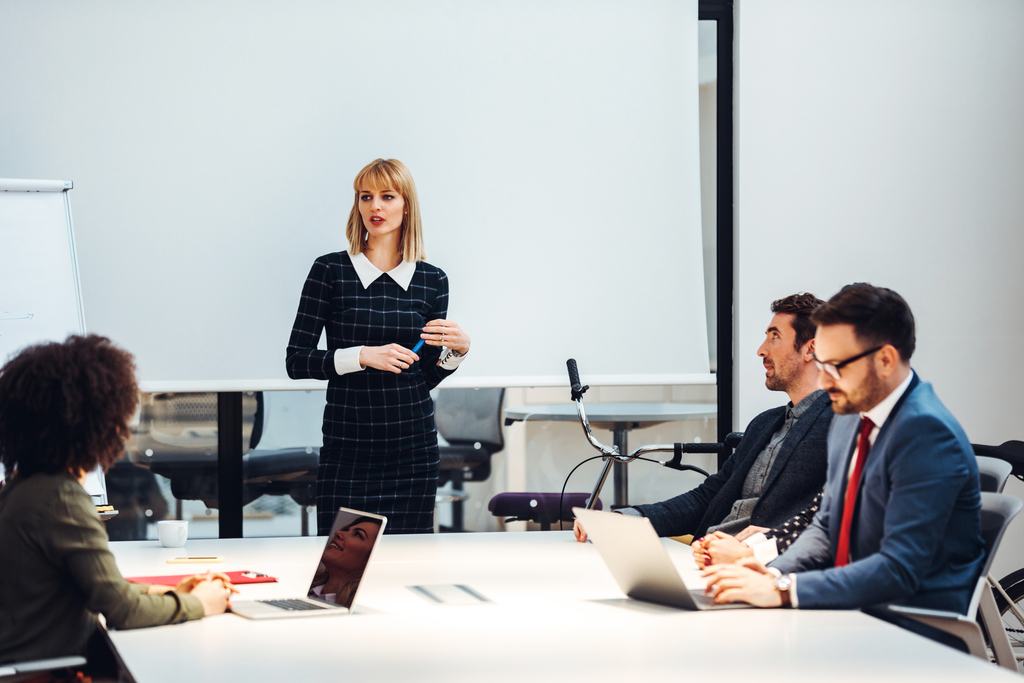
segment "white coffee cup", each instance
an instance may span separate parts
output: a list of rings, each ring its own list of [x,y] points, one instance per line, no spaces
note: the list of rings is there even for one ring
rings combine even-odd
[[[188,522],[181,520],[165,520],[157,522],[157,533],[160,544],[165,547],[174,548],[181,547],[185,545],[188,535]]]

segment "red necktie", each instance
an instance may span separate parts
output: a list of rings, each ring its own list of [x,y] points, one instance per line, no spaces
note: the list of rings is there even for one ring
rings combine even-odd
[[[869,438],[875,424],[867,417],[862,417],[855,456],[855,463],[851,472],[846,490],[834,564],[835,568],[846,565],[850,562],[849,550],[851,530],[861,476],[870,447]]]

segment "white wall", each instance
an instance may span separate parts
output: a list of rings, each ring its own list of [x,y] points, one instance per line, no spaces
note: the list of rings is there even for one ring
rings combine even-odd
[[[855,0],[823,3],[815,0],[740,0],[737,4],[736,75],[736,345],[737,427],[776,401],[761,389],[762,370],[754,355],[772,298],[805,289],[827,299],[845,283],[861,280],[891,287],[905,296],[918,318],[918,350],[912,363],[959,418],[973,441],[989,443],[1024,437],[1019,392],[1024,380],[1020,341],[1024,335],[1024,271],[1020,264],[1024,205],[1024,81],[1020,72],[1024,59],[1024,4],[1016,0]],[[1024,522],[1017,521],[997,562],[997,573],[1024,564],[1020,548]],[[1024,487],[1013,481],[1008,491],[1021,496]]]

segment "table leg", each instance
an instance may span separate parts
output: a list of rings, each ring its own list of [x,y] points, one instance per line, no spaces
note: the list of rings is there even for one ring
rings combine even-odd
[[[241,538],[243,534],[243,481],[242,392],[218,392],[218,498],[219,538]]]
[[[628,506],[628,463],[616,462],[613,468],[613,504],[617,506]],[[613,439],[619,453],[623,455],[628,454],[628,437],[629,425],[621,424],[616,424],[613,429]]]

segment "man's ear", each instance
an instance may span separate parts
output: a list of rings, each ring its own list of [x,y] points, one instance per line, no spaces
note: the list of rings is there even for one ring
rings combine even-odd
[[[805,346],[803,354],[803,360],[806,362],[810,362],[814,360],[815,343],[815,339],[812,337]]]
[[[886,375],[891,374],[899,365],[901,361],[900,355],[896,348],[890,344],[886,344],[876,353],[877,359],[876,361],[879,365],[879,369]]]

